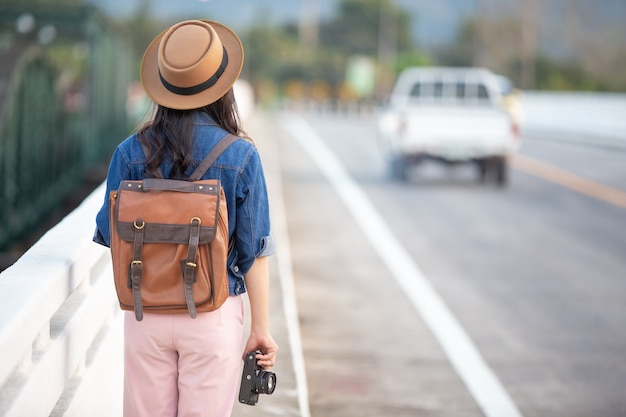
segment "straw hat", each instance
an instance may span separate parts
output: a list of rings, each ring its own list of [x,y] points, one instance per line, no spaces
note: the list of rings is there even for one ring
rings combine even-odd
[[[165,107],[181,110],[200,108],[218,100],[230,89],[240,74],[243,63],[243,47],[240,40],[233,31],[217,22],[206,20],[191,20],[178,23],[157,36],[147,48],[141,64],[141,81],[148,95],[157,103]]]

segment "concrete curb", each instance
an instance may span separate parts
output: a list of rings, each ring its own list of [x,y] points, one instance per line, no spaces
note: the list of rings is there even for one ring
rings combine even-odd
[[[278,248],[277,253],[270,258],[270,313],[272,334],[279,346],[276,366],[273,370],[277,375],[277,388],[273,395],[269,396],[262,395],[255,406],[235,404],[231,417],[257,416],[255,417],[287,416],[310,417],[305,373],[301,347],[297,308],[295,301],[288,236],[286,228],[285,210],[282,191],[280,165],[274,126],[268,123],[262,114],[256,113],[249,118],[247,126],[249,133],[257,146],[263,162],[272,212],[272,233]],[[248,335],[249,323],[246,323],[244,338]],[[250,315],[246,310],[246,319]]]

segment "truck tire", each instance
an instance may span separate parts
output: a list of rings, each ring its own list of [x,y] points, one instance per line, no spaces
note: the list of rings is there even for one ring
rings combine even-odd
[[[486,158],[476,161],[478,174],[478,178],[479,182],[484,183],[492,181],[499,186],[503,187],[508,184],[508,165],[506,157],[489,157],[491,158]]]
[[[478,181],[481,183],[485,183],[488,177],[489,161],[488,159],[481,159],[476,162],[478,175]]]
[[[503,187],[508,185],[508,163],[506,157],[496,157],[493,161],[493,171],[496,183],[498,186]]]
[[[389,161],[389,169],[392,180],[403,181],[401,182],[407,181],[408,177],[408,164],[406,160],[403,156],[392,156]]]

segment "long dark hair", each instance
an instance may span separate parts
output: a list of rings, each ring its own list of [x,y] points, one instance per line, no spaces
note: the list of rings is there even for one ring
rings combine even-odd
[[[191,163],[191,155],[195,125],[195,117],[197,113],[202,112],[206,113],[221,127],[230,133],[239,136],[247,137],[242,129],[240,117],[232,87],[224,96],[215,102],[199,109],[187,110],[177,110],[158,105],[153,118],[137,131],[138,140],[153,152],[147,157],[146,175],[155,178],[161,177],[160,167],[165,155],[170,155],[174,163],[170,178],[181,178]]]

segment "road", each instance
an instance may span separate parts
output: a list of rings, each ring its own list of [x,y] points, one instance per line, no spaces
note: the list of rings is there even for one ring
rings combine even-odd
[[[507,189],[477,182],[473,167],[458,167],[450,171],[436,165],[421,166],[408,184],[390,182],[376,144],[375,119],[365,116],[342,117],[306,114],[302,117],[287,114],[276,118],[269,128],[278,145],[311,411],[312,417],[357,416],[589,416],[626,416],[626,207],[626,153],[524,138],[519,158],[515,158]],[[336,193],[352,189],[333,186],[307,148],[294,136],[309,140],[302,132],[302,122],[331,150],[360,194],[354,198]],[[372,228],[383,232],[379,243],[366,222],[383,218],[383,224],[372,221]],[[422,291],[410,287],[423,278]]]

